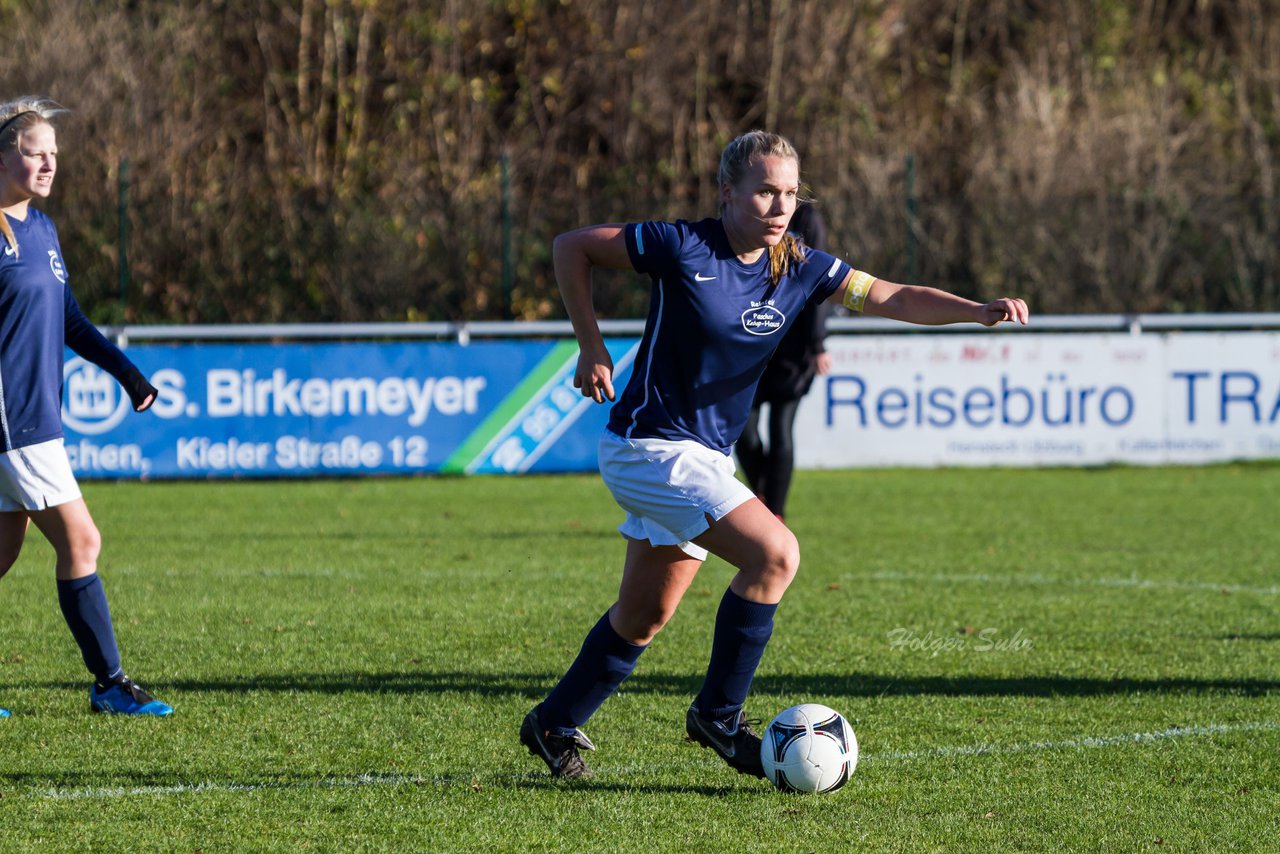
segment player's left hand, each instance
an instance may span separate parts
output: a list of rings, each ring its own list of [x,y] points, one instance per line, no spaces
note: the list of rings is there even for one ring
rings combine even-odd
[[[1015,322],[1025,326],[1029,320],[1029,310],[1024,300],[1016,298],[1003,298],[978,307],[979,317],[977,322],[989,327],[1005,321]]]
[[[131,401],[135,411],[140,412],[147,410],[155,401],[158,391],[141,372],[134,368],[125,377],[122,384]]]

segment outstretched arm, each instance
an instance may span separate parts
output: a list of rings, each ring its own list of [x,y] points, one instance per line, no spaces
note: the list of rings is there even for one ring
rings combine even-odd
[[[65,289],[65,314],[64,341],[77,354],[111,373],[128,393],[135,411],[145,411],[155,401],[157,390],[119,348],[104,337],[82,312],[68,285]]]
[[[593,267],[628,269],[632,266],[627,250],[622,224],[606,224],[585,227],[558,235],[553,244],[553,262],[558,285],[580,349],[574,384],[585,397],[591,397],[598,403],[616,398],[612,383],[613,364],[602,337],[593,305],[591,271]]]
[[[830,300],[870,315],[884,317],[922,325],[942,325],[972,321],[988,327],[1006,321],[1027,325],[1029,318],[1029,310],[1025,302],[1018,298],[1003,298],[987,303],[979,303],[932,287],[904,285],[872,278],[865,273],[851,272]],[[859,297],[852,296],[859,288],[862,292]]]

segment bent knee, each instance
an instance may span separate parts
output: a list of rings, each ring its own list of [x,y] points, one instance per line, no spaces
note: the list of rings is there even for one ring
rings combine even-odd
[[[664,628],[674,614],[674,608],[651,607],[653,608],[631,609],[624,613],[615,612],[613,616],[614,631],[624,640],[635,645],[646,645]]]
[[[16,542],[0,545],[0,577],[6,574],[16,562],[21,552],[23,544],[23,539],[19,538]]]
[[[795,576],[800,564],[800,549],[798,541],[794,534],[788,529],[784,528],[782,533],[775,537],[766,550],[766,565],[769,572],[779,576],[784,576],[789,579]]]
[[[800,549],[795,534],[784,528],[764,544],[759,563],[750,574],[752,586],[757,586],[766,590],[772,595],[780,596],[786,589],[797,574],[800,562]]]
[[[68,540],[69,556],[73,564],[80,565],[96,565],[101,549],[101,536],[96,526],[89,525],[81,528]]]

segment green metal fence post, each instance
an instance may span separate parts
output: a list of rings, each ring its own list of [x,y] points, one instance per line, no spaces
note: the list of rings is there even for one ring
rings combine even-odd
[[[119,301],[122,314],[127,307],[129,283],[129,269],[127,248],[129,229],[128,204],[128,172],[129,162],[127,156],[121,156],[118,163],[118,275]]]
[[[501,172],[501,249],[503,310],[504,319],[514,319],[513,292],[513,280],[514,276],[513,265],[510,158],[509,153],[504,151],[500,158]]]
[[[915,284],[918,280],[917,273],[917,202],[915,194],[915,159],[913,153],[908,152],[906,156],[906,222],[907,226],[906,243],[907,265],[907,282]]]

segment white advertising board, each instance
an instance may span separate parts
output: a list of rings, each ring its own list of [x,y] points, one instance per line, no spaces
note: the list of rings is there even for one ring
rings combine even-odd
[[[1280,332],[1100,334],[993,333],[830,336],[826,343],[834,364],[829,375],[818,377],[799,410],[796,426],[797,465],[802,468],[905,466],[1010,466],[1203,463],[1242,459],[1280,458]]]

